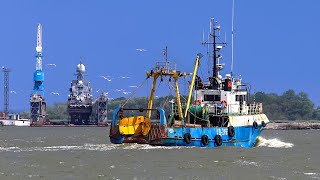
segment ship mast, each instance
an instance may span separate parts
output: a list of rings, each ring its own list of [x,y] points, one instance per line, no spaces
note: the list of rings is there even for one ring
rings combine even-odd
[[[233,77],[233,72],[234,56],[234,0],[232,2],[232,45],[231,52],[232,50],[231,55],[232,56],[231,59],[232,59],[231,64],[231,77]]]
[[[215,27],[215,23],[214,18],[211,18],[211,22],[210,22],[213,26],[213,32],[212,30],[213,34],[210,36],[213,36],[213,78],[216,78],[217,76],[217,70],[216,66],[217,62],[216,51],[216,38]]]
[[[212,55],[213,63],[213,68],[212,77],[209,77],[210,84],[212,89],[218,89],[219,85],[218,76],[217,59],[223,57],[220,55],[218,55],[218,53],[221,49],[223,45],[224,46],[227,44],[224,42],[219,42],[219,36],[220,26],[215,24],[217,23],[216,22],[214,18],[211,18],[210,21],[210,30],[209,39],[201,44],[209,46],[212,45],[213,50],[213,57]],[[212,42],[211,40],[212,37]]]

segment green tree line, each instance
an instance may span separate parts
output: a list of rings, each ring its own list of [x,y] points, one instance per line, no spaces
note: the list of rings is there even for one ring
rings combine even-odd
[[[273,93],[269,93],[259,92],[250,95],[250,103],[254,102],[259,103],[259,102],[263,103],[263,110],[264,112],[270,120],[320,120],[320,107],[315,107],[314,103],[310,100],[307,94],[303,92],[297,93],[293,90],[289,90],[280,95]],[[69,116],[67,112],[67,107],[66,103],[54,103],[54,105],[47,107],[48,120],[68,120]],[[126,107],[135,108],[146,108],[148,104],[148,97],[136,97],[131,99],[127,101]],[[163,107],[167,113],[171,111],[171,105],[170,100],[175,98],[172,96],[167,96],[154,99],[154,107]],[[114,111],[120,104],[124,104],[128,99],[121,97],[116,99],[109,101],[108,106],[108,119],[111,120]],[[96,118],[95,111],[96,107],[94,106],[92,115],[90,119],[93,120]],[[27,118],[30,114],[26,111],[21,114],[21,116]],[[186,97],[184,96],[181,98],[182,102],[186,102]]]

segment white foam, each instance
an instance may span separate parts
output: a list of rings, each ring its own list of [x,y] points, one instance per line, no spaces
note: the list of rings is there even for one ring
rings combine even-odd
[[[97,145],[90,144],[86,144],[82,146],[56,146],[38,147],[21,148],[17,147],[0,147],[0,151],[5,151],[22,152],[41,151],[49,152],[56,151],[64,151],[77,150],[81,150],[100,151],[106,151],[114,149],[118,146],[117,145],[109,144],[95,144]]]
[[[269,176],[272,178],[280,180],[286,180],[286,178],[281,177]]]
[[[192,148],[192,146],[182,146],[184,147],[180,146],[154,146],[146,144],[141,144],[133,143],[131,144],[127,144],[123,145],[122,149],[133,149],[144,150],[161,149],[175,149],[188,148]]]
[[[260,165],[256,162],[252,161],[251,162],[249,161],[243,160],[239,160],[234,163],[236,163],[242,165],[249,166],[253,166],[257,167]]]
[[[319,174],[310,172],[306,173],[307,172],[303,172],[303,174],[308,176],[313,179],[320,179]]]
[[[303,173],[306,175],[316,175],[316,173]]]
[[[295,145],[294,144],[286,142],[284,142],[276,138],[272,139],[266,139],[262,137],[258,137],[257,141],[257,145],[256,146],[260,147],[264,147],[281,148],[291,148]]]
[[[121,149],[138,150],[142,150],[171,149],[194,148],[191,146],[185,147],[179,146],[153,146],[146,144],[138,144],[135,143],[131,144],[85,144],[81,146],[59,146],[31,147],[22,148],[16,147],[0,147],[0,151],[22,152],[42,151],[46,152],[63,151],[81,150],[96,151],[107,151],[115,149]]]

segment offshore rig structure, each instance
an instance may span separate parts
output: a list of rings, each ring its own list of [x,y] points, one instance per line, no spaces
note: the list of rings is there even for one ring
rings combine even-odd
[[[44,73],[42,69],[42,25],[39,23],[37,27],[37,37],[36,56],[36,60],[37,58],[36,65],[36,70],[33,75],[34,84],[33,91],[30,98],[30,103],[31,121],[31,125],[36,126],[40,126],[46,123],[46,102],[44,98]]]

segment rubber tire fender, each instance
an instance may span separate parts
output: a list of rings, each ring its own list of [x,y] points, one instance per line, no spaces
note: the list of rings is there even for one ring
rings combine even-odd
[[[228,136],[233,137],[234,137],[235,133],[235,130],[233,126],[229,126],[228,129]]]
[[[259,128],[258,127],[258,124],[255,120],[253,123],[254,130],[255,129]]]
[[[265,121],[262,121],[261,123],[262,127],[266,127],[266,125]]]
[[[217,135],[214,137],[215,143],[217,146],[221,146],[222,144],[222,139],[220,135]]]
[[[209,139],[207,135],[202,135],[201,140],[202,144],[205,145],[205,146],[209,144]]]
[[[183,138],[186,143],[186,144],[190,144],[192,140],[192,137],[190,133],[185,133],[183,136]]]

